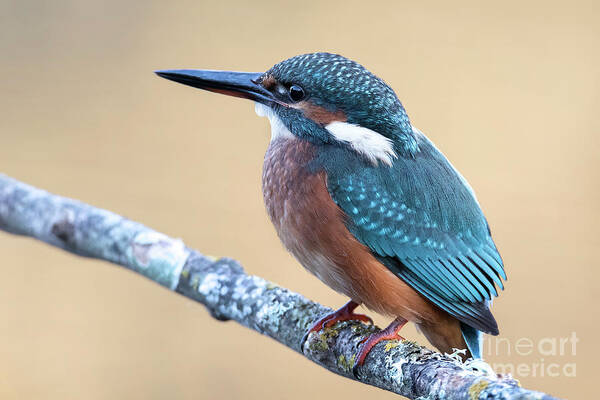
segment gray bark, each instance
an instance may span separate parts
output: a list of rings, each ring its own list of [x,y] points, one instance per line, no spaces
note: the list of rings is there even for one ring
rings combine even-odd
[[[214,317],[220,320],[232,320],[274,339],[334,373],[414,399],[554,399],[550,395],[523,389],[511,377],[499,377],[474,369],[472,365],[463,363],[458,358],[434,352],[409,341],[380,342],[371,352],[358,372],[358,377],[353,377],[352,366],[360,342],[370,333],[379,329],[357,322],[342,322],[333,327],[310,335],[301,349],[302,336],[313,322],[332,310],[257,276],[247,275],[237,261],[225,258],[215,260],[185,246],[181,240],[172,238],[113,213],[70,199],[54,195],[0,174],[0,229],[12,233],[32,237],[76,254],[108,261],[132,270],[182,295],[202,303]]]

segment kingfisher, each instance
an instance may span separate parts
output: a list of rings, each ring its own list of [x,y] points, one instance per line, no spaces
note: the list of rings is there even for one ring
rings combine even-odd
[[[465,358],[481,358],[482,334],[498,335],[498,325],[490,310],[491,303],[506,279],[503,262],[493,241],[487,221],[469,184],[427,137],[412,125],[403,106],[390,86],[358,63],[340,55],[321,52],[292,57],[261,73],[185,69],[155,71],[161,77],[200,89],[253,100],[257,114],[268,118],[271,126],[271,139],[264,159],[262,188],[266,209],[282,243],[303,266],[327,285],[350,299],[344,306],[316,321],[306,334],[333,326],[338,321],[355,320],[372,322],[368,316],[353,312],[361,304],[371,310],[395,318],[388,327],[367,337],[360,346],[354,367],[362,365],[373,346],[384,340],[403,340],[398,331],[410,320],[439,351],[447,353],[460,349]]]

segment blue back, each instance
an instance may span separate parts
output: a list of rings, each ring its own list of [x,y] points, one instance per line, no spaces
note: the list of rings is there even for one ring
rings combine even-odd
[[[435,304],[467,325],[485,333],[498,334],[498,327],[488,307],[488,302],[497,294],[496,285],[503,289],[502,279],[506,279],[502,261],[492,240],[486,220],[468,184],[437,149],[420,132],[415,132],[418,149],[413,156],[399,156],[390,167],[384,165],[372,166],[350,150],[341,146],[323,145],[312,167],[326,170],[328,189],[333,199],[347,216],[347,227],[359,241],[370,248],[374,255],[395,274]]]

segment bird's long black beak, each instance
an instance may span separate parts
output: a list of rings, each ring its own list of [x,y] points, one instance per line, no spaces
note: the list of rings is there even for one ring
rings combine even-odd
[[[277,101],[270,92],[263,87],[258,80],[263,73],[254,73],[208,70],[159,70],[154,72],[161,77],[190,86],[222,94],[254,100],[267,105]]]

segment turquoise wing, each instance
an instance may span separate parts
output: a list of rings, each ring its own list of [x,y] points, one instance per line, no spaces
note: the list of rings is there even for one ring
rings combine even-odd
[[[424,137],[415,158],[398,158],[392,166],[356,167],[343,161],[344,156],[331,152],[326,163],[328,192],[347,217],[347,227],[360,242],[367,246],[385,266],[428,299],[461,321],[485,333],[498,334],[498,327],[489,309],[489,303],[498,293],[497,288],[503,289],[503,281],[506,277],[502,260],[491,237],[487,222],[472,191],[466,182],[437,149]]]

